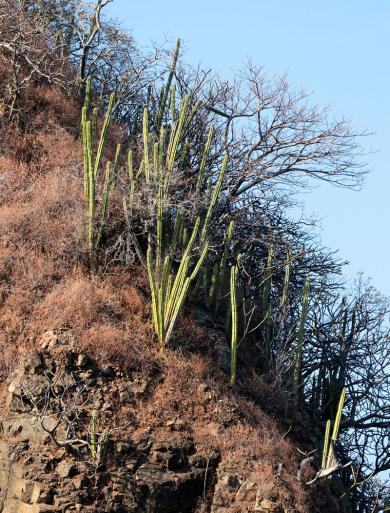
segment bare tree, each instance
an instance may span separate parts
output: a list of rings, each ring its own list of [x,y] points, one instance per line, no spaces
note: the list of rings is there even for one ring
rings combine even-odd
[[[13,3],[6,0],[0,0],[0,57],[4,66],[8,71],[7,75],[9,79],[2,84],[2,100],[10,119],[18,108],[18,101],[22,92],[33,81],[44,81],[50,84],[64,83],[69,76],[67,72],[67,64],[63,59],[61,53],[61,44],[54,38],[50,38],[47,30],[48,24],[47,19],[33,16],[26,12],[20,2]]]

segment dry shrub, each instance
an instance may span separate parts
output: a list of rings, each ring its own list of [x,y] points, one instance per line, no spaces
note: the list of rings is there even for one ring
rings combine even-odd
[[[6,337],[4,332],[0,332],[0,383],[12,372],[17,355],[17,351],[16,347],[10,346],[7,342]]]
[[[36,338],[43,332],[50,329],[68,328],[72,330],[76,338],[77,345],[84,349],[99,363],[114,363],[123,367],[148,366],[149,353],[154,351],[155,344],[153,332],[146,314],[144,301],[135,287],[129,283],[131,279],[130,275],[101,277],[87,275],[79,268],[55,285],[52,289],[37,306],[31,318],[30,329],[36,334]]]
[[[47,290],[52,286],[53,282],[57,277],[56,268],[53,262],[40,255],[33,252],[29,253],[27,246],[19,251],[17,260],[13,259],[12,251],[2,253],[0,260],[1,271],[0,278],[0,282],[2,286],[2,300],[0,312],[0,323],[6,331],[10,331],[15,330],[18,318],[26,320],[37,302],[41,300]]]
[[[194,355],[185,357],[176,352],[166,350],[162,364],[164,368],[163,378],[156,388],[148,403],[139,408],[139,416],[138,421],[140,425],[145,427],[149,426],[157,428],[165,425],[168,421],[180,419],[189,430],[195,419],[207,419],[207,411],[203,385],[211,381],[216,388],[211,375],[212,363],[208,358]]]
[[[152,339],[151,330],[147,329],[145,303],[137,288],[137,282],[146,290],[146,282],[142,272],[135,279],[122,269],[117,275],[103,278],[90,276],[83,268],[85,253],[85,209],[83,199],[82,170],[82,151],[77,139],[80,109],[56,87],[39,87],[31,85],[23,94],[22,103],[26,124],[20,118],[18,125],[8,125],[5,131],[0,130],[0,286],[0,325],[4,334],[3,347],[21,348],[38,340],[42,332],[66,326],[71,327],[81,345],[89,349],[100,360],[122,362],[140,360],[141,346]]]
[[[207,354],[212,352],[214,348],[211,343],[211,338],[208,333],[206,328],[197,321],[190,312],[184,312],[179,318],[177,326],[174,333],[176,344],[180,347],[195,353]]]
[[[85,350],[99,364],[112,364],[126,371],[135,371],[146,378],[151,376],[160,368],[158,356],[154,346],[154,340],[152,334],[152,330],[143,324],[129,322],[126,327],[120,328],[104,323],[99,323],[95,324],[84,332],[78,341],[79,346]]]
[[[7,187],[3,191],[2,202],[0,206],[0,282],[1,288],[0,325],[7,334],[9,344],[20,343],[15,338],[23,334],[36,305],[40,302],[51,289],[74,265],[81,255],[84,237],[82,201],[78,192],[78,184],[74,178],[56,172],[46,175],[29,176],[26,171],[20,179],[23,183]],[[4,181],[7,185],[12,182],[12,172],[4,176]],[[15,172],[21,167],[25,171],[25,165],[10,167]],[[17,172],[14,181],[18,181]]]
[[[73,261],[83,248],[84,231],[82,198],[78,181],[73,177],[64,175],[58,172],[48,175],[42,175],[32,180],[29,187],[13,196],[8,202],[0,207],[0,237],[3,245],[17,248],[27,245],[30,250],[38,251],[56,258],[69,258]]]
[[[57,127],[59,126],[65,129],[67,133],[73,135],[77,134],[80,118],[80,110],[79,106],[73,99],[69,97],[57,86],[39,85],[35,86],[31,85],[25,92],[24,97],[24,106],[27,111],[26,114],[29,118],[31,129],[43,128],[48,131],[53,125]]]
[[[1,109],[0,113],[0,153],[16,160],[31,164],[39,164],[45,153],[53,148],[37,138],[37,133],[44,133],[48,135],[59,130],[63,135],[64,139],[72,138],[74,140],[78,133],[80,118],[80,109],[78,104],[66,95],[59,87],[47,85],[43,86],[35,85],[31,83],[28,88],[23,90],[19,99],[18,116],[16,120],[1,123]]]
[[[70,327],[78,337],[95,323],[109,323],[122,320],[123,312],[112,288],[99,278],[89,277],[80,272],[76,271],[53,288],[38,307],[35,315],[38,326],[53,329],[64,327]]]
[[[123,287],[119,290],[121,303],[128,313],[134,315],[138,314],[143,315],[145,308],[145,304],[140,294],[136,288],[132,286],[121,286]]]
[[[28,186],[30,179],[29,175],[30,173],[30,168],[26,163],[18,161],[8,156],[4,156],[0,155],[0,205],[10,200],[20,190]]]
[[[14,355],[30,342],[38,325],[35,315],[37,307],[51,291],[83,259],[85,232],[84,210],[82,193],[80,146],[75,140],[78,124],[78,108],[56,87],[39,87],[31,85],[23,93],[20,105],[24,118],[19,118],[17,123],[6,122],[0,123],[0,326],[3,336],[1,342],[3,355],[10,354]],[[9,365],[0,362],[2,377],[8,372]],[[49,320],[45,328],[51,328]]]
[[[296,478],[296,474],[300,459],[298,452],[291,443],[280,433],[277,423],[267,415],[258,407],[243,399],[237,398],[238,403],[243,416],[243,420],[225,427],[218,423],[204,424],[196,418],[193,427],[194,438],[199,449],[206,454],[210,454],[216,449],[220,452],[221,460],[220,471],[232,472],[241,478],[256,483],[256,487],[244,498],[254,504],[258,493],[264,498],[271,498],[286,508],[295,507],[294,511],[306,512],[308,499],[302,487]],[[237,495],[237,503],[232,496],[232,502],[229,506],[229,513],[239,513],[242,509]],[[280,479],[275,477],[280,464],[283,465]]]

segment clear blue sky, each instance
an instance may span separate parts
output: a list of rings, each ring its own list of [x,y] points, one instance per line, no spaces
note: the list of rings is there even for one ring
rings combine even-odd
[[[183,39],[187,61],[193,64],[201,61],[204,67],[211,67],[228,79],[249,56],[255,64],[264,65],[269,75],[287,72],[290,82],[313,92],[313,102],[323,106],[330,105],[336,116],[344,116],[351,120],[356,128],[375,133],[364,141],[367,149],[376,150],[367,160],[372,170],[362,191],[356,192],[320,185],[316,190],[301,196],[306,206],[304,211],[322,218],[321,239],[329,248],[339,249],[340,255],[351,263],[345,273],[348,277],[360,271],[373,279],[373,285],[390,296],[389,249],[390,193],[390,0],[328,0],[324,2],[309,0],[267,0],[198,0],[194,2],[184,2],[177,0],[134,2],[130,0],[114,0],[106,12],[116,18],[132,33],[141,46],[148,46],[151,40],[161,42],[166,38],[174,43],[177,37]]]

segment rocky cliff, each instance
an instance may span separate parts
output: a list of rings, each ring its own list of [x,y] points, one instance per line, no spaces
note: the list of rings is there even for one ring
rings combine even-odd
[[[295,470],[289,460],[291,448],[281,435],[274,433],[267,434],[277,446],[278,465],[263,459],[261,454],[256,454],[253,433],[245,428],[245,413],[237,402],[207,383],[199,383],[195,395],[201,397],[206,433],[195,433],[198,420],[194,419],[195,430],[188,426],[186,412],[181,415],[181,404],[176,404],[177,416],[156,418],[150,424],[141,421],[142,411],[153,405],[158,389],[167,378],[162,371],[147,379],[134,372],[125,373],[120,368],[107,365],[99,366],[75,346],[73,337],[68,333],[47,332],[41,340],[41,349],[26,356],[8,382],[1,415],[0,470],[0,512],[7,513],[86,511],[94,512],[185,513],[197,510],[224,513],[233,511],[287,513],[305,511],[304,492],[296,482]],[[247,457],[249,450],[251,460],[237,459],[240,452]],[[261,438],[264,434],[259,428],[255,435]],[[270,442],[262,439],[263,446]],[[230,446],[239,444],[233,451]]]

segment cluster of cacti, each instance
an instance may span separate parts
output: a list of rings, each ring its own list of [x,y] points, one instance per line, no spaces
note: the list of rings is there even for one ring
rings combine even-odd
[[[227,161],[225,159],[216,185],[214,190],[206,216],[201,229],[201,222],[200,217],[197,218],[190,237],[187,228],[183,226],[183,220],[180,212],[176,212],[172,237],[164,246],[163,235],[164,217],[169,224],[171,220],[164,210],[164,201],[169,183],[166,176],[162,177],[158,191],[156,230],[155,258],[153,263],[152,250],[153,245],[149,244],[147,255],[147,267],[152,296],[153,324],[159,339],[162,350],[170,338],[179,313],[188,293],[190,284],[195,278],[200,270],[208,250],[208,245],[205,240],[212,212],[222,183]],[[203,248],[192,272],[190,273],[191,254],[197,237]],[[185,248],[178,269],[173,268],[172,256],[181,245]],[[166,255],[163,262],[162,256],[165,251]],[[165,175],[170,171],[168,167],[168,171],[162,171]]]
[[[216,315],[222,299],[229,291],[225,290],[227,264],[233,232],[233,221],[229,223],[220,260],[215,261],[213,269],[202,268],[208,248],[206,242],[208,229],[219,198],[227,164],[227,157],[223,159],[221,170],[215,183],[207,176],[206,167],[213,139],[214,126],[210,126],[194,185],[194,193],[199,205],[208,205],[203,214],[200,209],[195,220],[170,204],[170,188],[174,170],[181,172],[181,166],[191,148],[185,139],[186,131],[200,106],[199,102],[192,106],[190,97],[184,97],[177,108],[176,101],[176,88],[173,82],[180,46],[178,41],[166,84],[161,88],[160,99],[152,120],[149,119],[148,106],[144,108],[142,116],[141,144],[141,155],[130,149],[127,155],[128,195],[123,201],[125,216],[130,226],[139,192],[147,190],[151,206],[154,210],[153,229],[148,228],[148,245],[146,263],[152,297],[153,325],[159,340],[160,346],[164,348],[171,335],[182,306],[189,292],[190,284],[197,278],[193,293],[203,290],[206,302]],[[117,147],[114,163],[108,162],[97,193],[97,182],[115,98],[110,97],[99,138],[97,135],[97,109],[89,115],[92,83],[88,80],[82,116],[82,135],[84,150],[84,193],[88,214],[88,250],[92,261],[103,235],[107,215],[110,196],[116,184],[121,147]],[[274,314],[272,298],[273,276],[275,269],[273,248],[270,244],[261,284],[258,308],[262,338],[266,348],[271,352],[274,334]],[[237,342],[237,301],[235,285],[237,266],[232,266],[230,279],[230,301],[226,302],[226,328],[232,327],[232,379],[234,383]],[[294,366],[294,386],[299,387],[301,357],[307,308],[309,284],[307,280],[303,297]],[[288,300],[291,267],[289,254],[287,256],[283,287],[281,293],[279,309],[282,317],[286,316]],[[139,246],[137,253],[142,254]]]
[[[309,395],[309,403],[314,410],[328,410],[331,415],[336,412],[339,390],[345,386],[347,361],[352,346],[356,328],[356,306],[350,312],[346,305],[346,297],[341,301],[339,323],[340,327],[337,337],[339,341],[339,346],[334,347],[337,355],[336,362],[338,363],[332,368],[327,368],[326,357],[324,349],[319,360],[318,371],[313,375],[311,386],[306,387]]]
[[[150,203],[155,208],[154,231],[149,232],[147,256],[146,261],[152,298],[153,324],[162,350],[170,338],[181,308],[189,291],[189,287],[199,272],[206,256],[208,249],[206,238],[213,211],[219,196],[228,158],[223,159],[222,167],[215,185],[212,189],[208,207],[203,219],[199,215],[193,224],[190,219],[186,219],[180,210],[169,205],[171,178],[176,165],[180,171],[180,163],[185,157],[189,145],[184,140],[184,134],[200,105],[196,104],[190,109],[190,98],[186,97],[181,101],[178,114],[176,110],[175,88],[172,82],[180,45],[178,41],[172,65],[166,86],[161,91],[159,104],[151,129],[147,107],[143,113],[143,128],[142,132],[143,150],[138,170],[134,170],[134,156],[131,150],[128,154],[129,199],[124,201],[125,217],[130,220],[137,190],[147,184]],[[200,167],[196,188],[196,195],[200,196],[202,189],[206,160],[210,147],[213,129],[210,128]],[[191,265],[195,246],[199,246],[197,261],[191,271]],[[164,123],[171,110],[171,124]],[[175,257],[179,257],[179,264],[176,263]],[[167,104],[170,94],[170,105]]]
[[[323,449],[322,457],[321,470],[325,470],[337,465],[337,460],[335,455],[334,448],[338,438],[340,427],[342,412],[344,405],[345,397],[346,393],[345,388],[343,388],[340,397],[337,411],[335,420],[333,426],[332,436],[330,438],[331,424],[330,420],[327,421],[326,426]]]
[[[167,82],[161,91],[159,104],[151,123],[147,106],[143,110],[142,145],[142,154],[136,156],[132,149],[127,152],[127,171],[129,187],[128,197],[124,199],[125,218],[131,223],[137,194],[145,185],[150,196],[150,203],[155,209],[154,230],[149,231],[146,263],[152,298],[153,325],[162,350],[171,336],[182,306],[189,292],[191,283],[199,275],[193,291],[204,290],[206,302],[217,314],[225,282],[227,263],[233,231],[233,221],[229,224],[220,261],[215,262],[211,272],[202,268],[208,249],[206,242],[207,233],[220,193],[227,165],[227,157],[223,159],[221,170],[215,184],[206,176],[206,163],[210,152],[214,128],[210,126],[194,186],[195,197],[209,204],[203,216],[198,213],[195,222],[170,205],[170,187],[175,165],[180,173],[180,166],[190,148],[185,139],[185,133],[200,105],[190,106],[190,97],[183,97],[177,111],[175,84],[172,84],[180,46],[178,41]],[[89,117],[91,90],[91,81],[87,85],[81,125],[84,150],[84,195],[88,213],[88,226],[87,231],[88,249],[91,262],[102,238],[107,215],[110,196],[116,184],[121,147],[117,146],[114,163],[108,163],[97,194],[97,182],[115,98],[111,94],[99,138],[97,135],[97,109]],[[260,290],[259,310],[261,317],[261,332],[265,347],[271,352],[274,334],[272,296],[274,265],[273,248],[270,244]],[[236,377],[237,343],[237,312],[236,281],[237,267],[232,266],[230,280],[230,298],[226,310],[226,329],[231,325],[232,341],[232,360],[231,379],[233,384]],[[304,290],[294,366],[294,387],[298,390],[300,386],[300,371],[305,321],[307,315],[309,284],[308,279]],[[284,280],[280,301],[280,311],[285,317],[288,301],[291,265],[289,254],[286,261]]]
[[[300,267],[299,256],[282,253],[283,244],[271,234],[274,243],[260,249],[260,244],[254,246],[253,254],[245,254],[245,265],[239,266],[239,259],[231,266],[232,240],[234,224],[231,220],[223,240],[223,233],[213,238],[209,258],[208,231],[216,216],[228,160],[224,157],[219,177],[215,174],[217,158],[210,158],[214,142],[215,127],[211,125],[203,135],[203,148],[199,152],[200,139],[197,134],[196,147],[191,147],[188,135],[193,133],[190,124],[201,105],[188,96],[178,100],[174,77],[180,46],[178,41],[168,79],[161,91],[157,109],[150,90],[145,108],[137,110],[137,129],[133,129],[130,137],[132,148],[127,154],[128,189],[119,181],[124,196],[123,205],[129,228],[127,236],[146,265],[151,293],[152,322],[162,352],[171,338],[181,311],[189,294],[208,306],[214,315],[225,314],[225,328],[230,340],[230,384],[235,385],[237,381],[238,340],[244,341],[251,336],[265,358],[269,357],[269,368],[280,370],[280,383],[286,393],[286,415],[308,398],[311,409],[329,419],[326,424],[321,466],[321,471],[328,471],[338,466],[335,454],[345,396],[346,368],[355,331],[356,313],[350,311],[344,300],[336,325],[338,330],[332,342],[332,354],[325,343],[321,353],[315,353],[315,342],[308,344],[309,333],[319,337],[315,321],[316,311],[309,315],[310,279],[306,279],[301,298],[297,288],[297,279],[292,274],[292,261],[296,258]],[[91,264],[104,235],[111,196],[117,183],[121,146],[117,146],[115,157],[103,170],[104,151],[114,104],[114,95],[110,96],[101,130],[98,130],[98,110],[91,108],[91,81],[88,80],[82,114],[81,131],[84,153],[84,199],[88,215],[87,242]],[[108,442],[109,432],[97,433],[97,414],[95,410],[92,414],[88,443],[93,461],[98,461]],[[218,227],[227,222],[230,197],[227,192],[225,213],[220,218]],[[260,251],[264,258],[258,275],[252,272]],[[131,233],[132,226],[144,228],[139,239]],[[183,198],[193,200],[193,209],[182,202]],[[237,281],[239,268],[241,281],[238,290]],[[265,236],[259,227],[259,241]],[[237,210],[232,215],[241,220]],[[188,163],[198,162],[197,169]],[[320,279],[313,274],[314,284]],[[214,162],[212,169],[208,169],[209,162]],[[310,353],[314,360],[310,366]],[[180,190],[182,183],[187,189]]]
[[[186,297],[190,284],[200,270],[208,249],[206,242],[207,232],[220,192],[228,158],[223,159],[221,172],[213,188],[209,179],[208,198],[209,204],[204,216],[198,216],[195,221],[184,217],[178,209],[169,206],[171,177],[176,165],[179,171],[191,146],[183,138],[200,105],[199,101],[191,107],[190,97],[183,97],[177,113],[176,106],[176,85],[172,84],[181,44],[178,39],[166,85],[161,89],[160,100],[151,124],[147,106],[143,111],[142,143],[142,155],[136,157],[133,150],[128,150],[127,163],[129,194],[123,201],[125,217],[130,226],[137,194],[146,184],[150,203],[155,209],[154,233],[150,229],[148,235],[147,267],[152,295],[153,323],[162,349],[170,337],[181,307]],[[114,105],[114,95],[110,96],[101,131],[97,134],[98,114],[96,107],[90,114],[91,94],[91,80],[87,79],[84,105],[82,110],[81,131],[84,154],[84,199],[87,212],[87,245],[91,264],[102,239],[107,218],[110,197],[117,183],[121,145],[117,146],[114,163],[107,162],[105,175],[101,177],[101,165]],[[203,192],[207,158],[210,150],[214,129],[211,125],[193,191],[198,199]],[[197,262],[192,269],[192,261],[195,245],[199,248]],[[91,428],[92,432],[91,451],[95,453],[94,430],[93,418]],[[219,274],[224,272],[226,265],[226,254],[218,270]],[[137,252],[142,259],[142,251],[135,237],[131,241],[136,245]],[[147,104],[149,106],[151,93],[149,89]],[[178,265],[175,259],[179,255]]]
[[[114,97],[113,93],[110,97],[99,138],[97,143],[97,128],[98,112],[96,108],[92,110],[91,119],[89,117],[91,90],[91,80],[88,78],[86,89],[85,100],[82,112],[81,131],[84,153],[84,199],[88,214],[87,233],[87,243],[90,260],[92,263],[94,256],[94,252],[99,246],[102,237],[107,215],[109,198],[116,181],[116,174],[119,162],[121,148],[118,144],[115,156],[114,164],[107,162],[105,175],[103,179],[103,189],[99,204],[99,212],[97,212],[98,202],[98,195],[97,186],[104,148],[106,143],[108,130],[111,119],[114,102]]]
[[[158,336],[161,350],[163,350],[170,338],[179,313],[188,292],[189,286],[196,276],[205,258],[209,246],[205,245],[201,254],[193,270],[189,275],[189,270],[191,253],[200,225],[200,219],[197,218],[192,234],[188,242],[180,263],[179,267],[175,274],[172,268],[172,258],[167,255],[164,260],[161,272],[153,266],[151,246],[147,250],[147,267],[152,297],[153,320],[153,324],[155,331]]]

